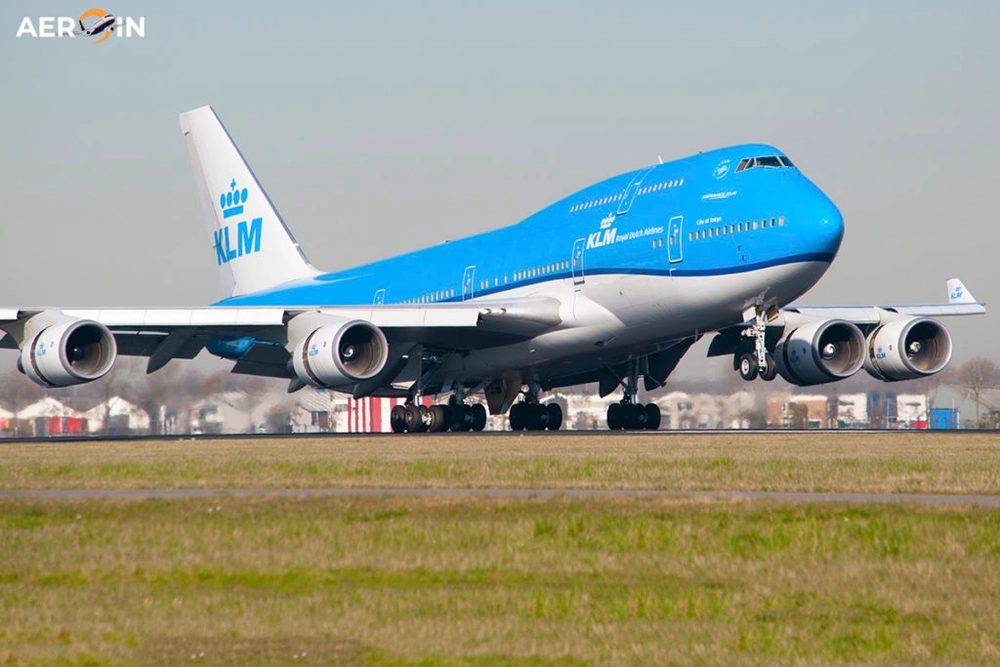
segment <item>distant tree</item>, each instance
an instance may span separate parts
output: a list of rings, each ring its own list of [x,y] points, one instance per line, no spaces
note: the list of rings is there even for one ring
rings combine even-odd
[[[292,425],[291,421],[292,411],[292,406],[288,404],[277,404],[269,409],[266,416],[266,425],[270,433],[288,433],[292,432]]]
[[[749,410],[741,413],[740,418],[741,422],[746,421],[748,428],[757,430],[766,429],[769,427],[766,414],[760,410]]]
[[[809,424],[808,413],[808,406],[804,403],[791,403],[789,407],[791,414],[789,425],[790,428],[795,429],[807,429]]]
[[[976,357],[969,360],[958,369],[957,378],[960,385],[970,391],[976,406],[976,425],[980,426],[980,396],[983,390],[1000,387],[1000,365],[988,357]]]

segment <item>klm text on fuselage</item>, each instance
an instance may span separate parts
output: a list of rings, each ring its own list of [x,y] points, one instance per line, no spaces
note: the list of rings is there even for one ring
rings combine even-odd
[[[224,227],[214,232],[214,239],[218,265],[221,265],[239,257],[260,251],[261,243],[262,218],[258,217],[253,219],[249,224],[245,221],[238,222],[236,226],[236,245],[234,249],[231,243],[231,226]]]

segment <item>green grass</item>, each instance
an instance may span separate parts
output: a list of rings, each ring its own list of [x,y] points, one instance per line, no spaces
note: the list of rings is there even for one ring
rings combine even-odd
[[[300,498],[265,496],[173,500],[0,500],[0,664],[286,663],[399,665],[810,664],[996,664],[1000,659],[1000,512],[974,507],[814,504],[679,498],[526,498],[349,496]],[[997,435],[909,434],[879,435],[716,434],[705,436],[400,438],[113,443],[41,443],[0,445],[0,488],[536,487],[998,493],[1000,442]]]
[[[0,503],[0,660],[11,662],[183,662],[203,652],[205,662],[335,662],[366,664],[446,664],[885,663],[994,663],[1000,656],[1000,575],[995,566],[1000,547],[1000,514],[986,510],[883,506],[785,505],[776,503],[653,499],[531,500],[358,497],[60,502],[19,500]]]
[[[1000,492],[1000,434],[897,433],[881,434],[724,434],[707,435],[550,437],[509,435],[476,438],[448,437],[321,438],[297,440],[157,441],[137,443],[38,443],[0,444],[0,489],[37,488],[153,488],[406,487],[610,488],[627,489],[818,491],[994,494]]]

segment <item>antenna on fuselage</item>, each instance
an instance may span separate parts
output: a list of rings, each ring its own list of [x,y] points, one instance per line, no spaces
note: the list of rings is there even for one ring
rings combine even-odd
[[[658,160],[660,165],[664,164],[663,163],[662,156],[658,155]]]

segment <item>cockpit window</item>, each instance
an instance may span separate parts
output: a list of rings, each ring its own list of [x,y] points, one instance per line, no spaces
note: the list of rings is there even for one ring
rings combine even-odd
[[[786,157],[782,156],[760,156],[762,157],[745,158],[741,160],[736,170],[737,173],[748,169],[758,167],[776,168],[789,167],[794,167],[793,163]]]

